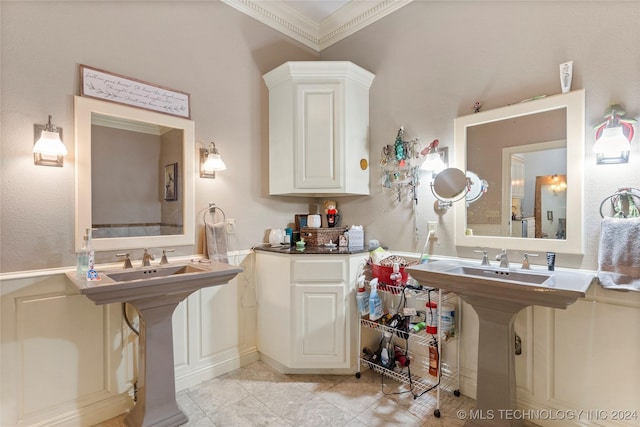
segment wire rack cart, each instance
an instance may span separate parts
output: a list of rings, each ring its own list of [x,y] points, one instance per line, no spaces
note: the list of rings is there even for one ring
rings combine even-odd
[[[361,369],[365,367],[408,386],[413,398],[416,399],[429,392],[434,392],[436,400],[435,417],[440,417],[440,400],[443,389],[453,393],[457,398],[460,394],[460,378],[459,374],[460,358],[459,346],[460,312],[460,301],[454,294],[444,292],[440,289],[426,288],[414,285],[391,286],[379,283],[378,292],[382,299],[386,315],[374,322],[367,315],[359,318],[358,348],[361,353],[358,362],[357,378],[361,377]],[[384,366],[379,357],[379,347],[383,340],[384,332],[391,333],[396,355],[399,354],[392,366]],[[455,322],[443,324],[443,316],[439,315],[439,309],[453,306],[455,310]],[[370,337],[368,345],[363,347],[363,333],[367,329],[375,332],[366,334]]]

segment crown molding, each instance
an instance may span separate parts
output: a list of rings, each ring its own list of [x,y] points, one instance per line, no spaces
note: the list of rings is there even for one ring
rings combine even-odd
[[[298,41],[318,52],[332,45],[398,9],[412,2],[414,0],[384,0],[352,1],[319,23],[308,18],[287,4],[287,0],[272,0],[268,1],[250,0],[220,0],[224,3],[240,11]]]

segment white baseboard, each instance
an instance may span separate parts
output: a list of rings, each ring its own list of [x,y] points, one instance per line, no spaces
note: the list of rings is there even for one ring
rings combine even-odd
[[[176,392],[187,389],[203,382],[214,378],[259,360],[260,356],[256,348],[252,347],[251,349],[243,351],[236,356],[225,360],[217,361],[213,363],[197,367],[197,368],[182,374],[176,377]]]

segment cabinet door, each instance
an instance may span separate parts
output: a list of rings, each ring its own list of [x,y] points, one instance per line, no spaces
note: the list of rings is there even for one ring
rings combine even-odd
[[[296,86],[297,101],[296,140],[294,144],[295,172],[295,188],[300,189],[341,189],[344,185],[344,175],[342,170],[343,156],[342,141],[343,129],[343,89],[341,83],[328,83],[324,84],[300,84]]]
[[[516,155],[511,155],[511,198],[522,199],[524,196],[525,164],[523,158]]]
[[[346,319],[345,314],[345,288],[343,284],[294,284],[294,325],[293,329],[294,347],[294,368],[348,368],[349,364],[345,344]]]

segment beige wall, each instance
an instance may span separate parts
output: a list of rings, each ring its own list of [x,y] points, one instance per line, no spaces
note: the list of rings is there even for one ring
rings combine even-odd
[[[595,269],[600,222],[599,207],[601,201],[621,186],[640,187],[640,151],[637,136],[633,146],[630,164],[596,166],[592,148],[594,141],[592,126],[601,122],[606,109],[610,104],[621,103],[632,118],[640,116],[640,71],[636,46],[640,45],[640,26],[620,24],[620,17],[629,22],[640,18],[640,9],[636,2],[603,1],[599,2],[415,1],[322,52],[322,60],[348,59],[376,74],[371,90],[371,164],[376,165],[383,145],[393,142],[399,126],[404,125],[406,139],[418,138],[426,144],[436,138],[452,152],[453,118],[472,113],[475,100],[482,101],[482,110],[505,106],[537,95],[560,93],[559,64],[569,60],[574,60],[573,89],[586,88],[586,113],[584,226],[585,256],[558,255],[557,265]],[[456,248],[453,242],[453,211],[438,217],[433,209],[433,198],[425,182],[420,188],[420,198],[416,209],[419,240],[414,239],[413,211],[410,202],[395,203],[393,192],[386,192],[378,185],[381,169],[374,166],[372,170],[372,197],[343,202],[343,217],[347,222],[361,220],[366,228],[365,240],[374,236],[395,250],[420,251],[425,241],[427,221],[440,221],[438,245],[433,248],[435,254],[477,257],[469,248]]]
[[[378,156],[383,145],[393,142],[400,124],[405,126],[407,139],[417,138],[426,143],[437,137],[444,146],[452,146],[453,118],[471,113],[473,103],[479,99],[487,110],[537,95],[559,93],[558,63],[574,60],[573,88],[586,88],[587,105],[585,225],[585,257],[559,255],[557,265],[596,268],[600,201],[621,185],[640,187],[640,150],[635,142],[629,165],[597,167],[590,150],[593,143],[592,125],[598,123],[610,103],[622,103],[633,116],[640,114],[640,76],[636,46],[640,45],[640,27],[627,23],[639,21],[640,10],[634,2],[475,2],[416,1],[318,54],[219,2],[1,2],[1,98],[2,113],[0,271],[7,272],[73,265],[74,196],[73,95],[78,94],[78,64],[85,64],[190,93],[197,143],[204,147],[214,139],[228,167],[213,180],[196,178],[196,210],[199,224],[202,210],[213,201],[236,220],[238,233],[231,238],[231,250],[245,249],[263,240],[266,228],[286,226],[295,213],[307,212],[307,199],[267,196],[268,91],[261,75],[288,60],[350,60],[376,74],[371,91],[371,197],[343,198],[339,200],[343,222],[366,225],[365,239],[376,238],[394,250],[419,251],[423,246],[427,221],[440,220],[438,255],[469,255],[470,251],[453,246],[453,212],[438,217],[433,210],[433,199],[425,183],[419,189],[419,201],[415,214],[410,202],[395,203],[393,192],[384,192],[379,184]],[[63,130],[68,151],[64,168],[34,167],[32,160],[33,123],[45,123],[48,113]],[[111,254],[98,254],[98,261],[113,261]],[[199,252],[199,247],[184,247],[178,253]]]
[[[246,249],[263,240],[265,229],[284,226],[296,213],[307,212],[307,200],[267,196],[268,94],[261,75],[288,60],[316,60],[318,54],[272,29],[220,2],[148,2],[68,1],[4,2],[0,3],[1,23],[1,130],[1,246],[0,271],[7,272],[68,266],[74,265],[74,149],[73,96],[79,94],[79,64],[84,64],[190,93],[192,118],[195,122],[196,145],[207,148],[210,141],[215,141],[228,167],[227,171],[218,173],[216,180],[196,178],[196,212],[200,229],[203,209],[212,201],[224,209],[228,217],[236,219],[237,232],[230,240],[230,250]],[[53,114],[53,123],[64,129],[64,142],[69,151],[63,168],[35,167],[32,159],[33,123],[46,123],[47,114]],[[200,252],[198,246],[177,248],[176,255]],[[97,254],[97,262],[115,261],[112,253]],[[134,260],[142,259],[140,250],[131,254]]]

